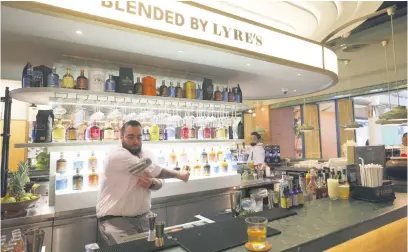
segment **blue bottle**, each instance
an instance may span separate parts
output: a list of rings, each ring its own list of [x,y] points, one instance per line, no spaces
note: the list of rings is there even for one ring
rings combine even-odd
[[[105,92],[115,92],[116,84],[116,83],[113,79],[111,74],[109,74],[109,79],[106,80],[105,85]]]
[[[222,92],[222,101],[228,102],[228,88],[225,86],[224,90]]]
[[[33,78],[32,73],[33,71],[32,66],[30,62],[27,62],[27,63],[23,70],[22,75],[22,86],[23,88],[27,88],[31,87],[32,79]]]
[[[198,87],[196,91],[196,99],[199,100],[203,100],[203,91],[200,84],[198,84]]]
[[[173,82],[170,82],[170,86],[168,88],[168,96],[171,97],[176,97],[176,89],[173,85]]]
[[[56,74],[56,69],[55,65],[52,69],[52,71],[49,75],[48,73],[47,80],[47,87],[59,87],[59,76],[60,75]]]

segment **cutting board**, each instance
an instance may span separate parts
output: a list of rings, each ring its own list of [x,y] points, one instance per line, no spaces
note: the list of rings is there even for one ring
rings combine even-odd
[[[174,247],[178,246],[178,244],[171,240],[165,237],[164,238],[164,246],[160,248],[156,248],[154,242],[149,242],[145,239],[142,239],[128,242],[111,246],[105,248],[97,249],[96,252],[127,252],[131,251],[144,252],[149,252],[160,251]]]
[[[247,226],[244,219],[234,219],[232,220],[209,224],[191,229],[184,230],[170,234],[181,247],[190,252],[216,252],[243,245],[248,241],[247,232]],[[281,233],[280,231],[268,227],[267,232],[267,236],[273,236]]]

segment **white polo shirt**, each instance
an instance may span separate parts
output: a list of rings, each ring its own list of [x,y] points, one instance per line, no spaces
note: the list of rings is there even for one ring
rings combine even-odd
[[[134,216],[143,214],[149,211],[151,207],[151,197],[150,190],[141,187],[137,185],[138,177],[142,173],[132,174],[131,172],[131,168],[136,166],[146,157],[154,160],[153,156],[149,153],[143,151],[139,154],[140,158],[132,154],[125,148],[122,147],[115,151],[108,157],[104,171],[101,175],[101,184],[96,211],[97,217],[101,217],[109,215],[118,216]],[[148,167],[145,170],[150,172],[151,176],[155,177],[159,175],[162,169],[162,167],[153,164]]]
[[[248,152],[247,152],[249,155],[248,160],[254,160],[252,161],[256,164],[263,164],[265,159],[265,150],[262,143],[258,143],[254,146],[250,146]]]

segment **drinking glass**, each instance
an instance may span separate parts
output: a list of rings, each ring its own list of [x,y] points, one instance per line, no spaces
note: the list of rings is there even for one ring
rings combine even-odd
[[[337,200],[338,198],[338,188],[339,184],[338,179],[327,179],[328,189],[329,198],[332,200]]]
[[[267,225],[268,220],[266,218],[262,217],[257,217],[253,216],[255,217],[249,217],[245,219],[247,226],[248,242],[251,247],[255,250],[259,250],[263,249],[266,245],[266,241]]]

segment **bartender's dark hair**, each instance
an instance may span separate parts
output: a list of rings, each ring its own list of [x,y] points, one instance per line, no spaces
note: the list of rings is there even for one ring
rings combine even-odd
[[[123,125],[121,129],[121,135],[123,136],[125,132],[127,126],[137,127],[141,127],[141,125],[138,121],[134,120],[131,120],[127,122],[123,124]]]
[[[260,134],[256,132],[253,132],[250,134],[256,136],[259,141],[261,139],[261,135]]]

